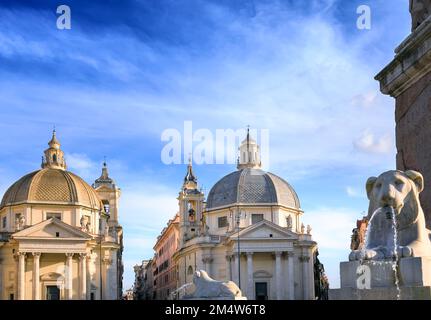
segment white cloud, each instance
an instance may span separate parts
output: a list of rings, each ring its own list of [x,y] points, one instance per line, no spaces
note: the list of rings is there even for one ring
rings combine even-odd
[[[86,170],[91,169],[95,167],[95,165],[88,156],[84,154],[73,153],[69,153],[65,155],[67,163],[72,169],[79,170]]]
[[[354,187],[348,186],[346,188],[346,192],[349,197],[358,198],[364,197],[364,193],[360,190]]]
[[[65,158],[68,169],[84,179],[91,184],[97,177],[95,176],[99,173],[101,166],[96,163],[97,162],[92,161],[88,155],[80,153],[66,153]]]
[[[339,263],[342,261],[348,261],[348,256],[350,252],[350,242],[352,229],[356,226],[356,221],[362,215],[349,208],[335,208],[321,207],[314,210],[308,210],[304,216],[304,224],[310,224],[312,227],[312,234],[313,238],[318,244],[320,253],[319,258],[325,267],[325,270],[329,279],[331,288],[339,287]]]
[[[390,153],[394,150],[393,147],[393,139],[391,134],[385,134],[377,138],[371,131],[367,129],[362,134],[359,138],[354,141],[354,147],[359,150],[366,153],[377,154],[385,154]]]
[[[128,184],[122,191],[122,197],[120,200],[120,221],[124,229],[124,239],[125,247],[124,256],[125,260],[130,261],[129,268],[124,270],[126,270],[124,278],[125,287],[130,287],[133,283],[133,270],[132,266],[139,263],[143,260],[153,258],[153,247],[158,236],[167,223],[175,214],[178,210],[177,191],[169,189],[163,186],[155,184],[154,181],[146,180],[148,181],[142,181],[138,184]]]
[[[366,108],[371,108],[369,107],[375,106],[375,102],[376,102],[378,97],[378,93],[375,91],[372,91],[362,94],[355,95],[351,100],[351,105]]]

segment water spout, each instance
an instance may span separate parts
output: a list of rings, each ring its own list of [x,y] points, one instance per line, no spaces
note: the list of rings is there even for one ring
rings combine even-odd
[[[385,215],[387,220],[391,220],[391,225],[390,227],[391,231],[389,234],[385,234],[387,242],[386,243],[386,247],[382,252],[382,248],[379,248],[381,250],[376,250],[377,260],[383,259],[380,261],[368,261],[369,264],[385,264],[390,263],[395,276],[394,280],[397,291],[397,300],[401,300],[401,293],[398,268],[399,269],[398,240],[398,236],[397,219],[395,209],[390,206],[383,206],[374,211],[369,220],[366,232],[365,234],[364,245],[361,249],[361,252],[359,261],[361,266],[364,265],[365,261],[374,258],[369,255],[368,251],[378,249],[378,248],[373,248],[374,244],[371,238],[371,232],[373,225],[374,218],[380,213]]]
[[[392,264],[392,268],[394,272],[395,276],[395,283],[397,290],[397,300],[401,300],[401,293],[399,277],[398,272],[399,263],[398,248],[398,233],[397,226],[396,213],[393,207],[390,207],[391,218],[394,237],[393,240],[393,254],[394,258]]]

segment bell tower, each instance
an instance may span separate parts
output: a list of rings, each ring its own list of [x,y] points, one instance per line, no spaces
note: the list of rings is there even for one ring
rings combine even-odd
[[[180,247],[183,247],[186,241],[204,234],[206,233],[206,226],[205,217],[203,216],[204,206],[204,194],[198,188],[197,179],[193,173],[192,162],[190,158],[186,175],[184,179],[183,185],[178,197],[179,204],[180,226]]]
[[[105,240],[110,241],[114,240],[119,247],[115,252],[111,250],[110,256],[111,262],[117,271],[116,292],[117,299],[122,296],[122,292],[123,274],[124,268],[122,260],[123,248],[123,229],[119,222],[119,201],[121,194],[121,189],[116,184],[114,180],[109,175],[106,158],[103,164],[101,176],[95,180],[93,187],[97,193],[103,204],[104,208],[104,215],[106,218],[104,227],[105,231]]]
[[[109,175],[106,159],[103,164],[101,176],[95,180],[93,186],[103,203],[105,211],[109,216],[110,225],[114,224],[118,224],[119,208],[119,201],[121,194],[121,189],[117,187],[115,182]]]

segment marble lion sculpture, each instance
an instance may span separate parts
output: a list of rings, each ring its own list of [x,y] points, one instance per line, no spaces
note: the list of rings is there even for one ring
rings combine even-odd
[[[410,170],[405,172],[396,170],[386,172],[377,177],[373,177],[369,178],[366,184],[366,189],[368,197],[370,201],[368,214],[367,218],[369,222],[374,212],[374,217],[368,227],[367,236],[368,237],[366,247],[362,250],[356,250],[351,252],[349,260],[358,260],[362,258],[368,260],[381,260],[393,258],[395,254],[394,249],[395,237],[392,216],[394,211],[396,223],[397,252],[398,258],[405,257],[418,257],[431,256],[431,250],[430,231],[426,227],[424,214],[419,199],[419,194],[423,190],[424,186],[423,176],[418,172]]]
[[[233,298],[241,297],[242,295],[241,291],[237,285],[232,281],[226,282],[217,281],[210,278],[207,272],[203,270],[200,270],[195,272],[193,279],[193,282],[195,286],[195,292],[191,295],[195,298],[215,298],[219,297],[230,298],[235,299]]]
[[[410,0],[410,2],[409,7],[412,18],[412,30],[416,29],[430,14],[431,12],[431,0]]]

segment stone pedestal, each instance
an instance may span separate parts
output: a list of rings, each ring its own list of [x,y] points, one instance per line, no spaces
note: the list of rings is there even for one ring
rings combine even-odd
[[[186,301],[191,300],[189,301],[197,300],[202,301],[200,300],[211,301],[243,301],[248,300],[247,297],[236,297],[232,298],[224,297],[213,297],[209,298],[186,298],[180,299]]]
[[[431,17],[428,17],[395,51],[396,55],[393,61],[375,77],[380,83],[382,93],[390,95],[396,99],[395,119],[396,123],[397,169],[402,170],[416,170],[423,174],[425,182],[425,188],[419,197],[426,217],[427,228],[431,228],[431,159],[430,155],[431,151]]]
[[[390,287],[395,285],[395,273],[393,269],[391,263],[379,262],[372,263],[363,263],[370,268],[370,284],[371,288],[386,287]],[[360,275],[358,273],[358,268],[360,265],[359,261],[353,261],[349,262],[340,262],[340,281],[341,288],[357,288],[357,281]]]
[[[368,290],[364,289],[345,288],[337,289],[329,289],[329,300],[397,300],[398,290],[394,287],[392,288],[376,288]],[[401,287],[400,300],[431,300],[431,287]]]
[[[411,286],[426,286],[431,287],[431,257],[423,257],[421,258],[404,258],[400,260],[400,281],[402,285]]]
[[[360,269],[360,265],[359,261],[351,261],[349,262],[342,262],[340,265],[341,289],[330,289],[329,296],[329,300],[377,300],[381,299],[388,300],[396,300],[399,293],[395,284],[395,274],[391,262],[378,261],[374,262],[368,261],[362,264],[369,268],[367,274],[363,273]],[[397,267],[400,292],[400,299],[404,300],[419,299],[431,299],[431,257],[412,257],[400,259],[398,269]],[[368,289],[358,288],[358,279],[369,276],[369,285]]]

